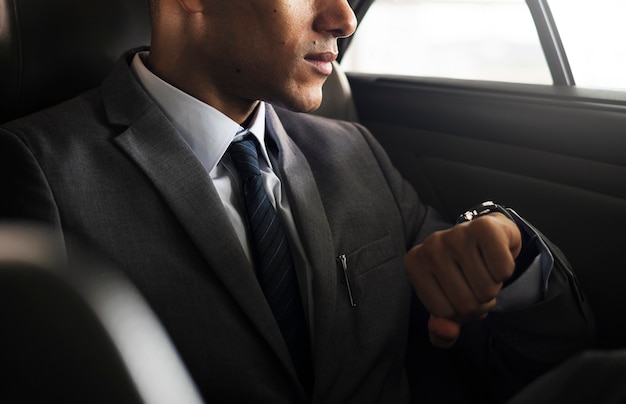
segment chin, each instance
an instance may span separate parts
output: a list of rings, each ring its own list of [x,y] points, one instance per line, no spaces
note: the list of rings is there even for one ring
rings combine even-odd
[[[300,84],[295,86],[290,86],[285,88],[274,96],[267,100],[272,104],[288,109],[295,112],[309,112],[314,111],[319,108],[322,103],[322,86],[323,82],[319,83],[316,82],[305,85]]]
[[[320,107],[321,103],[309,104],[311,103],[298,103],[286,102],[268,101],[270,104],[290,110],[294,112],[300,112],[304,113],[311,112],[316,110]]]
[[[314,105],[301,108],[297,108],[291,109],[296,112],[301,112],[305,113],[312,112],[320,108],[321,102],[319,102]]]
[[[322,94],[321,88],[316,91],[312,91],[308,94],[299,93],[289,97],[285,97],[281,100],[276,100],[271,103],[296,112],[310,112],[319,108],[322,101]]]

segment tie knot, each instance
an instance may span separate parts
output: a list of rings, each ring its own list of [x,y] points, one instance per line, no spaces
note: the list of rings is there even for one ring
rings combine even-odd
[[[260,171],[258,157],[257,144],[253,136],[247,136],[244,140],[232,142],[228,149],[232,159],[240,174],[241,175],[246,177],[260,175]]]

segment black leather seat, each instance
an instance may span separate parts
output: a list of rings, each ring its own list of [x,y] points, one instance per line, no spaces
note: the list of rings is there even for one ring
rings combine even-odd
[[[147,0],[0,0],[0,95],[0,123],[19,117],[65,100],[99,84],[125,49],[150,44],[150,21]]]
[[[176,351],[156,317],[132,284],[113,267],[93,258],[82,245],[68,239],[63,240],[48,229],[31,225],[0,223],[0,317],[2,324],[0,341],[0,403],[54,403],[75,404],[92,403],[167,404],[171,403],[198,404],[202,401]],[[64,252],[66,244],[71,253],[68,261]]]

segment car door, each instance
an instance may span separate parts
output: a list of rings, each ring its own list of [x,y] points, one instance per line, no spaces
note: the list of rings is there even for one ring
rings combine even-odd
[[[462,11],[458,22],[467,25],[459,40],[472,36],[475,28],[489,24],[489,3],[495,6],[516,1],[376,0],[370,9],[370,1],[352,2],[362,24],[350,41],[343,44],[347,49],[342,65],[348,76],[360,121],[373,132],[407,180],[413,184],[423,201],[432,205],[451,221],[468,208],[484,200],[493,200],[511,207],[537,227],[562,249],[571,262],[595,312],[599,337],[603,347],[623,346],[626,339],[623,290],[626,285],[626,275],[622,255],[626,247],[626,91],[576,85],[576,68],[571,68],[558,29],[558,15],[550,11],[548,1],[521,1],[513,8],[524,13],[544,64],[545,75],[525,83],[501,77],[475,79],[447,77],[446,71],[438,77],[405,70],[399,74],[376,65],[382,59],[399,56],[396,65],[409,64],[415,59],[413,44],[434,39],[436,49],[438,36],[414,27],[364,27],[368,19],[394,21],[402,14],[412,14],[416,24],[445,24],[452,15],[452,6],[468,7],[470,2],[480,9],[474,12]],[[492,18],[504,19],[491,27],[490,39],[519,28],[518,23],[507,19],[514,14],[510,11]],[[525,63],[523,57],[536,58],[536,54],[519,46],[511,56],[513,61],[505,74]],[[459,58],[446,61],[444,68],[463,63],[471,48],[458,47]],[[371,70],[356,68],[349,58],[370,59],[374,66]],[[595,4],[598,17],[610,24],[612,13],[608,8],[602,12],[602,3]],[[420,10],[425,13],[444,2],[444,12],[432,13],[420,20]],[[356,58],[351,52],[361,38],[365,44]],[[387,46],[390,41],[401,45],[392,56]],[[383,48],[370,45],[374,39],[383,43]],[[412,1],[414,8],[396,7]],[[486,16],[488,20],[472,21],[477,16]],[[442,22],[432,21],[436,15],[442,17]],[[615,50],[600,40],[599,45]],[[385,13],[375,19],[372,13]],[[600,76],[606,75],[601,71],[593,71]]]

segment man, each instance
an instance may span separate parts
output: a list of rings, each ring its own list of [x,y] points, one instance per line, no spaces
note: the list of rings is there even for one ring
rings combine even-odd
[[[137,285],[162,320],[207,402],[330,403],[394,403],[436,400],[504,400],[540,374],[591,343],[593,327],[589,311],[558,251],[511,211],[488,203],[452,228],[418,200],[413,190],[400,178],[380,146],[362,126],[293,113],[314,110],[321,103],[321,88],[337,55],[337,39],[352,34],[357,22],[346,0],[152,0],[153,39],[150,49],[126,53],[101,87],[60,106],[6,125],[0,132],[2,171],[10,198],[1,201],[2,216],[41,220],[84,240],[120,266]],[[247,183],[236,149],[244,142],[258,160],[263,193],[277,212],[288,245],[287,268],[279,277],[295,279],[290,302],[275,306],[264,281],[262,256],[280,249],[259,247]],[[304,325],[304,333],[284,331],[280,309],[291,306]]]

